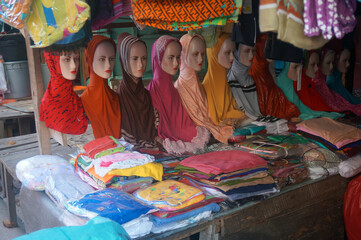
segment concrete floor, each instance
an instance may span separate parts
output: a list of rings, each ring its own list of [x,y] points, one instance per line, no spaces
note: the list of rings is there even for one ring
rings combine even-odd
[[[19,227],[13,228],[5,228],[2,223],[2,222],[4,219],[8,219],[8,213],[6,205],[4,201],[0,198],[0,240],[10,240],[22,235],[26,234],[25,233],[24,227],[20,221],[19,223]]]

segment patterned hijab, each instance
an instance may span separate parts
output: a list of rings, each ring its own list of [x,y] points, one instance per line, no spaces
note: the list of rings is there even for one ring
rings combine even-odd
[[[133,137],[135,141],[141,145],[143,145],[144,141],[149,142],[153,142],[157,134],[155,127],[155,118],[150,93],[145,88],[141,78],[137,79],[132,76],[129,64],[130,52],[131,47],[137,42],[141,42],[145,44],[143,41],[127,33],[121,33],[118,37],[118,47],[119,59],[123,75],[123,79],[120,84],[117,91],[119,95],[120,105],[122,117],[121,124],[123,135],[127,140],[127,133]]]
[[[207,95],[208,107],[210,115],[213,121],[217,124],[228,118],[240,118],[244,116],[244,113],[241,111],[236,109],[237,105],[234,98],[233,98],[231,90],[227,82],[227,77],[225,68],[219,64],[218,59],[218,54],[224,41],[231,36],[228,34],[222,33],[218,38],[217,43],[213,48],[207,48],[208,70],[203,82],[203,86]]]
[[[103,137],[109,135],[117,138],[121,138],[121,113],[118,95],[108,86],[108,80],[97,75],[93,70],[93,63],[95,50],[99,44],[105,41],[109,41],[114,47],[114,52],[116,48],[115,42],[110,38],[100,35],[95,35],[88,45],[86,53],[88,66],[90,74],[90,80],[87,87],[81,96],[81,99],[86,113],[92,125],[94,137],[97,138]]]
[[[50,81],[42,99],[40,107],[40,120],[45,122],[45,125],[49,128],[67,134],[71,134],[75,135],[84,133],[86,131],[88,124],[88,120],[85,116],[83,106],[80,99],[73,90],[73,81],[65,79],[61,73],[60,64],[60,55],[48,52],[44,52],[44,56],[51,75]]]
[[[256,85],[253,79],[248,72],[250,68],[242,64],[239,59],[240,51],[242,44],[239,44],[237,49],[235,53],[234,62],[233,60],[232,66],[227,76],[229,85],[230,85],[232,93],[238,105],[245,113],[248,117],[254,120],[262,116],[259,108],[257,96],[257,92]]]
[[[200,82],[197,75],[196,71],[189,66],[187,60],[188,53],[190,44],[193,39],[198,37],[200,39],[204,41],[202,36],[198,35],[191,36],[188,34],[184,34],[180,40],[182,45],[181,62],[180,74],[178,79],[175,83],[175,87],[176,87],[179,93],[182,100],[183,104],[189,115],[193,121],[197,126],[202,126],[208,129],[213,135],[216,139],[224,143],[228,143],[228,138],[232,136],[233,130],[230,126],[221,127],[215,124],[210,117],[208,107],[206,94],[203,87]]]
[[[178,92],[174,86],[172,80],[172,76],[167,73],[162,69],[161,64],[165,51],[169,43],[174,41],[180,44],[179,40],[170,36],[164,35],[157,39],[153,45],[152,50],[152,58],[153,78],[148,87],[148,89],[151,95],[153,104],[159,113],[159,118],[158,135],[164,139],[169,139],[173,141],[180,140],[186,142],[190,142],[197,134],[196,128],[182,104],[182,102]]]

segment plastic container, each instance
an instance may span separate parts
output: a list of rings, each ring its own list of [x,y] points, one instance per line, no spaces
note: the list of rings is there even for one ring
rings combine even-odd
[[[26,61],[16,61],[12,62],[4,62],[4,64],[5,74],[8,86],[9,93],[5,93],[4,96],[5,99],[11,99],[24,98],[31,97],[30,79],[29,75],[28,62]]]

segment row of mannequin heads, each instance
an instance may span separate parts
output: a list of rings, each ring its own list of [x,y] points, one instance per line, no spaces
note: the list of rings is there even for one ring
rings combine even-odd
[[[95,51],[92,66],[95,73],[99,76],[106,79],[110,77],[114,68],[116,51],[111,43],[105,40],[98,45]],[[141,78],[146,70],[147,62],[147,49],[143,42],[137,42],[130,48],[129,64],[132,75],[137,79]],[[187,61],[189,66],[196,71],[201,71],[205,57],[206,48],[204,40],[194,36],[190,44],[187,56]],[[177,74],[179,69],[180,64],[181,46],[176,42],[171,42],[166,49],[161,64],[162,69],[169,74],[173,76]],[[72,52],[60,56],[60,68],[64,78],[70,80],[75,80],[78,73],[80,58],[79,53]],[[236,48],[235,43],[229,38],[224,41],[218,55],[218,61],[223,67],[227,69],[231,68],[234,57],[234,53]],[[251,65],[254,55],[255,48],[244,45],[242,45],[240,49],[240,54],[239,58],[242,63],[247,66]]]
[[[320,63],[320,57],[318,52],[311,52],[307,66],[305,66],[307,76],[314,78],[320,66],[323,74],[327,76],[331,74],[334,66],[342,73],[346,73],[349,66],[350,52],[348,49],[344,49],[338,57],[333,50],[327,51]],[[115,62],[116,50],[110,42],[104,41],[99,44],[96,49],[94,55],[94,59],[92,65],[94,72],[101,77],[107,79],[111,76]],[[129,64],[131,72],[135,80],[141,78],[146,70],[147,62],[147,49],[143,42],[137,42],[130,48]],[[176,42],[171,42],[167,47],[163,58],[161,64],[162,69],[169,74],[173,76],[177,74],[179,69],[180,64],[181,46]],[[189,66],[196,71],[201,71],[205,57],[206,46],[204,41],[198,37],[194,37],[190,44],[187,56],[187,61]],[[71,80],[75,80],[78,73],[80,58],[79,53],[71,53],[60,56],[60,69],[65,79]],[[218,61],[220,65],[227,69],[231,68],[236,48],[235,44],[229,37],[223,43],[218,54]],[[251,67],[255,52],[255,47],[240,44],[239,53],[239,59],[242,64],[248,67]],[[290,79],[297,80],[297,77],[302,69],[302,65],[298,63],[291,63],[288,75]],[[339,60],[335,63],[336,56]]]

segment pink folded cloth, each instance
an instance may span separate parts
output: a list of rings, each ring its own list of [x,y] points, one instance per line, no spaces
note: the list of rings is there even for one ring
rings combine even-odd
[[[262,166],[266,166],[267,162],[260,157],[254,154],[246,152],[234,150],[230,150],[228,151],[222,151],[212,152],[200,155],[192,156],[181,161],[180,163],[181,165],[197,169],[199,171],[203,172],[207,174],[214,174],[227,173],[239,170],[244,169]]]

